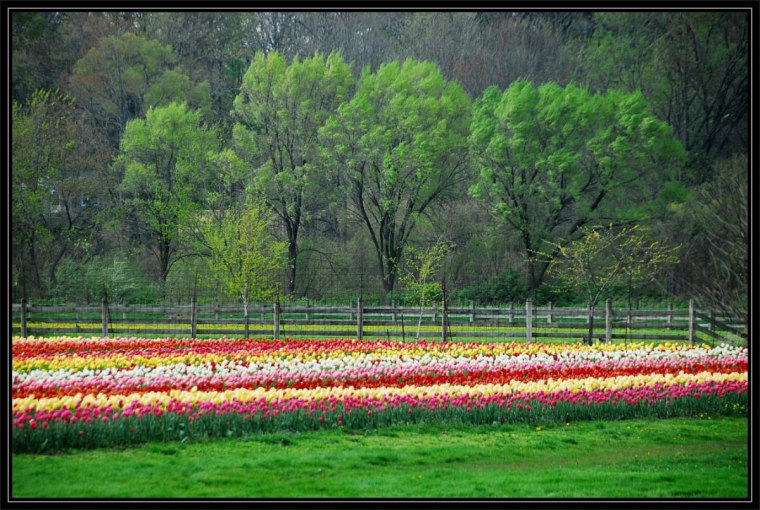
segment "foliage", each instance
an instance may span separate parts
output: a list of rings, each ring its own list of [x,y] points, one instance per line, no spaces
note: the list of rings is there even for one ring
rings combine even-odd
[[[416,337],[419,341],[423,310],[427,303],[433,303],[436,298],[442,299],[442,286],[437,280],[438,273],[448,253],[455,247],[454,243],[441,239],[433,245],[423,250],[408,245],[405,255],[407,269],[399,279],[402,284],[413,298],[415,304],[419,304],[419,317]]]
[[[324,154],[332,163],[342,169],[342,181],[356,213],[367,229],[376,252],[378,266],[385,294],[393,290],[404,249],[420,215],[433,203],[441,202],[466,175],[466,141],[471,102],[459,85],[445,79],[435,64],[408,59],[402,65],[395,61],[381,65],[375,73],[365,66],[354,97],[339,107],[337,114],[331,117],[320,131],[327,149]]]
[[[687,12],[671,13],[660,12],[601,12],[593,14],[597,25],[592,36],[579,50],[578,78],[598,90],[620,89],[631,92],[641,90],[650,103],[655,114],[672,126],[674,135],[690,153],[691,174],[683,176],[683,181],[702,182],[709,177],[708,158],[725,158],[735,152],[743,152],[747,139],[748,19],[745,12]]]
[[[167,284],[162,282],[162,263],[152,261],[160,243],[149,235],[145,222],[121,206],[135,197],[119,188],[125,167],[111,164],[129,120],[143,119],[150,108],[185,102],[215,131],[223,150],[210,151],[208,163],[215,175],[196,187],[202,200],[181,198],[189,210],[228,209],[266,191],[271,210],[284,212],[297,232],[283,220],[279,236],[293,240],[284,288],[294,286],[294,298],[353,300],[361,293],[367,302],[388,302],[408,243],[443,237],[457,243],[446,271],[453,290],[498,294],[490,285],[512,269],[525,277],[526,294],[538,301],[553,292],[544,261],[530,262],[530,249],[542,248],[542,242],[579,239],[581,226],[612,223],[650,228],[658,240],[680,246],[681,264],[646,290],[664,287],[673,295],[723,312],[746,313],[747,240],[732,229],[747,224],[748,206],[734,205],[736,182],[719,176],[734,155],[748,155],[750,12],[742,8],[726,11],[552,12],[382,12],[335,11],[271,12],[16,11],[9,14],[12,129],[10,243],[12,298],[53,299],[62,260],[78,265],[129,258],[144,279],[167,293],[156,298],[186,300],[195,283],[188,238],[176,238]],[[498,136],[488,142],[489,124],[523,166],[509,174],[495,167],[482,175],[490,157],[498,164]],[[432,90],[442,81],[479,99],[475,109],[466,99]],[[276,127],[285,157],[266,158],[267,137]],[[513,87],[511,127],[496,113],[506,91]],[[338,53],[345,62],[333,69],[343,90],[322,71]],[[469,136],[474,165],[469,164],[454,139]],[[270,131],[246,122],[267,110]],[[437,67],[440,76],[409,73],[403,67]],[[688,153],[656,149],[658,138],[667,147],[676,138]],[[447,145],[457,147],[449,159],[430,156]],[[620,167],[592,166],[607,156]],[[239,116],[235,96],[250,98]],[[330,114],[336,120],[313,140]],[[623,295],[617,284],[609,286],[609,295]],[[733,224],[724,229],[717,220],[730,217]],[[42,102],[36,90],[54,91]],[[434,194],[436,178],[446,191]],[[245,135],[234,140],[235,123]],[[477,188],[480,201],[465,192]],[[518,83],[534,85],[517,93]],[[281,161],[283,177],[273,178]],[[204,214],[190,214],[189,224]]]
[[[684,155],[682,146],[670,136],[670,127],[650,114],[647,102],[640,93],[627,94],[612,90],[604,94],[590,94],[587,90],[570,85],[563,88],[551,82],[534,88],[530,82],[516,82],[503,92],[492,86],[474,105],[469,149],[480,174],[471,190],[472,195],[492,205],[495,216],[519,232],[524,251],[528,256],[546,241],[551,243],[577,235],[580,229],[603,215],[621,221],[647,217],[652,194],[658,192],[673,176]],[[544,260],[534,260],[530,268],[529,288],[534,289],[541,283],[553,253]]]
[[[57,269],[56,285],[53,289],[53,294],[61,298],[64,303],[97,303],[104,298],[110,303],[140,304],[156,302],[160,294],[158,287],[150,283],[129,263],[128,259],[115,258],[110,261],[97,257],[85,263],[79,263],[68,257],[62,260]]]
[[[296,56],[289,66],[278,51],[269,53],[257,52],[243,79],[240,91],[234,102],[234,115],[237,121],[233,130],[233,143],[236,151],[252,169],[251,176],[253,189],[281,220],[287,233],[289,278],[287,291],[290,295],[294,294],[298,248],[299,231],[307,217],[331,200],[327,191],[334,168],[321,160],[319,152],[318,130],[346,97],[354,81],[349,68],[339,53],[332,53],[326,58],[319,54],[302,61]]]
[[[252,301],[269,302],[278,294],[277,273],[282,266],[286,243],[277,242],[268,231],[269,221],[268,210],[256,204],[247,204],[242,211],[228,211],[207,219],[202,229],[203,238],[210,252],[209,267],[220,279],[229,295],[240,297],[247,317],[248,303]]]
[[[616,282],[620,282],[626,287],[628,306],[630,310],[633,291],[643,284],[654,281],[664,266],[678,261],[675,255],[678,247],[670,247],[652,238],[650,233],[636,225],[629,227],[615,228],[611,226],[604,228],[582,228],[583,235],[582,239],[562,244],[556,243],[548,243],[551,247],[551,252],[536,252],[537,257],[549,260],[549,272],[569,287],[584,290],[591,310],[595,307],[600,297],[609,291]],[[593,337],[593,321],[589,321],[589,338]]]
[[[217,148],[215,133],[203,125],[199,112],[189,109],[185,103],[173,103],[167,106],[148,109],[145,119],[136,119],[128,122],[121,144],[121,150],[113,165],[124,173],[119,189],[124,199],[125,213],[131,222],[136,235],[143,237],[149,245],[158,263],[157,271],[160,282],[165,282],[172,265],[180,258],[187,255],[183,250],[186,234],[203,203],[205,191],[209,189],[213,176],[213,156]]]
[[[715,175],[711,181],[696,189],[693,200],[685,210],[686,221],[684,227],[689,236],[680,255],[682,268],[676,279],[684,295],[695,298],[704,306],[723,311],[731,315],[746,319],[748,314],[749,264],[749,198],[747,173],[749,169],[747,155],[737,155],[729,159],[718,161],[715,166]]]
[[[664,267],[670,264],[678,263],[677,253],[680,246],[668,246],[661,241],[654,239],[650,231],[637,225],[621,228],[619,233],[622,238],[620,243],[612,248],[612,256],[620,265],[620,280],[626,288],[629,308],[631,307],[631,300],[635,292],[644,284],[654,282],[661,273]]]
[[[452,293],[453,300],[473,301],[477,304],[484,305],[497,305],[509,303],[523,303],[528,296],[527,288],[524,279],[516,270],[510,270],[487,283],[480,285],[469,286],[459,291]]]
[[[144,13],[143,21],[145,33],[163,44],[171,47],[178,66],[187,71],[187,76],[192,83],[202,84],[207,92],[207,98],[210,103],[208,110],[204,107],[204,118],[223,133],[222,138],[228,140],[232,128],[229,117],[235,95],[239,92],[240,84],[253,48],[251,38],[256,36],[249,26],[257,20],[258,12],[174,11]]]
[[[88,139],[90,132],[79,125],[77,113],[71,98],[57,91],[38,90],[25,106],[14,101],[12,108],[12,184],[11,205],[14,293],[47,294],[50,285],[55,285],[56,266],[65,257],[88,251],[97,219],[97,202],[104,190],[104,178],[94,170],[94,158],[99,155],[95,143]]]
[[[548,243],[555,255],[549,252],[537,251],[536,256],[545,260],[549,259],[549,273],[557,278],[568,286],[583,289],[591,309],[595,306],[605,290],[620,277],[623,271],[624,261],[615,257],[614,253],[626,240],[625,232],[611,227],[601,229],[584,227],[582,231],[584,236],[580,239],[566,243]]]
[[[105,36],[74,65],[70,86],[71,93],[77,100],[98,122],[99,126],[117,146],[127,124],[131,120],[144,116],[150,107],[164,106],[173,102],[187,102],[195,108],[209,107],[208,91],[204,92],[204,84],[192,84],[185,71],[175,66],[176,58],[171,47],[128,31],[120,36]]]
[[[405,254],[405,270],[398,280],[410,294],[416,297],[415,301],[422,307],[427,302],[432,302],[432,295],[439,295],[441,291],[441,285],[437,279],[442,265],[446,257],[455,246],[453,243],[441,239],[426,249],[420,249],[409,245]]]

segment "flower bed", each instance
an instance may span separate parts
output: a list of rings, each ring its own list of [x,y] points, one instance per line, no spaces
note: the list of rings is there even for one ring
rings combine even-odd
[[[544,424],[590,419],[612,420],[639,417],[701,416],[746,413],[747,355],[746,347],[622,344],[587,346],[579,344],[460,343],[324,340],[85,338],[30,338],[13,338],[13,448],[15,452],[130,444],[153,440],[185,440],[189,438],[238,435],[260,431],[307,430],[329,427],[362,428],[408,423],[499,424],[517,422]]]

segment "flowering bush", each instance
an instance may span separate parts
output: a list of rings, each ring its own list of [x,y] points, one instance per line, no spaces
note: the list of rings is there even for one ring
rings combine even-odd
[[[461,343],[325,340],[88,338],[31,338],[13,338],[12,355],[13,448],[15,452],[128,444],[152,440],[174,440],[280,430],[308,430],[329,427],[363,428],[408,423],[468,423],[496,425],[513,422],[545,424],[587,419],[621,419],[637,417],[702,416],[746,413],[747,355],[746,347],[621,344],[589,346],[576,344]]]

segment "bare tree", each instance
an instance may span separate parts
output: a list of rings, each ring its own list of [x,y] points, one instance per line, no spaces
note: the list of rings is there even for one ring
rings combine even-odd
[[[740,155],[716,164],[716,178],[697,190],[688,214],[692,219],[690,234],[681,256],[681,270],[675,275],[681,294],[697,299],[701,306],[718,310],[730,315],[740,317],[747,323],[749,270],[748,259],[749,234],[747,160],[746,156]]]

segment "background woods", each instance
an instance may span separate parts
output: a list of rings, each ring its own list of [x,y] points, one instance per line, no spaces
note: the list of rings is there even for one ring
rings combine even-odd
[[[586,305],[589,297],[548,270],[555,258],[592,228],[646,229],[649,244],[676,250],[654,280],[610,281],[599,298],[666,300],[694,297],[701,306],[741,315],[747,313],[748,209],[749,13],[728,10],[704,12],[194,12],[11,12],[12,178],[12,292],[14,301],[98,302],[104,297],[126,303],[187,302],[190,295],[253,297],[224,277],[224,246],[235,246],[235,217],[256,211],[258,237],[256,264],[269,255],[282,263],[268,268],[261,295],[344,303],[360,294],[367,302],[419,304],[419,290],[405,272],[418,255],[445,241],[447,249],[429,283],[444,281],[452,298],[486,304],[525,300]]]

